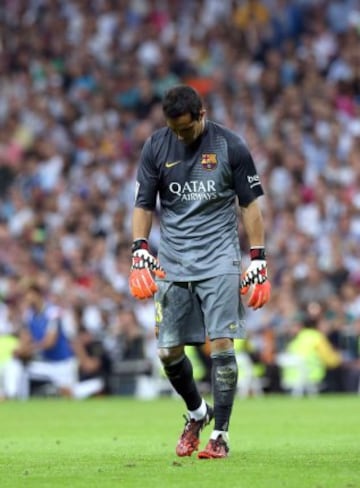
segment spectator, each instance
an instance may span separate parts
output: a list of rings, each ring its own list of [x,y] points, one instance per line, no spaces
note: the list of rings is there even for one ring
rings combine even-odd
[[[132,309],[123,308],[118,311],[111,326],[111,346],[110,353],[112,360],[112,392],[120,394],[129,394],[142,393],[137,391],[137,376],[142,375],[151,375],[153,368],[153,361],[146,358],[145,353],[145,332],[141,327]]]
[[[55,389],[54,394],[62,396],[82,398],[100,391],[103,385],[98,381],[78,383],[78,362],[72,346],[72,340],[64,329],[61,309],[45,299],[45,292],[40,283],[31,283],[30,285],[26,285],[22,302],[24,309],[24,326],[19,333],[19,342],[13,352],[13,356],[17,359],[14,369],[10,374],[17,375],[17,396],[21,398],[27,398],[31,392],[31,382],[43,382],[50,383]],[[83,355],[79,356],[83,360]]]
[[[285,390],[289,390],[296,394],[314,393],[322,389],[327,389],[327,391],[342,391],[341,378],[341,368],[342,360],[340,354],[331,344],[324,333],[319,330],[317,320],[309,315],[298,328],[294,328],[294,336],[286,348],[286,352],[279,355],[278,362],[282,369],[282,385]]]
[[[10,316],[11,312],[11,308],[4,302],[0,302],[0,401],[7,399],[12,399],[17,397],[18,393],[18,379],[20,372],[20,368],[18,368],[16,362],[13,357],[13,353],[18,346],[18,340],[15,328]]]
[[[97,334],[85,326],[83,320],[83,310],[80,306],[74,309],[75,316],[75,320],[77,327],[76,333],[72,341],[72,345],[78,361],[78,375],[77,394],[81,388],[84,392],[90,385],[90,393],[93,393],[92,387],[97,385],[96,393],[107,394],[110,392],[109,382],[110,372],[110,360],[103,341],[101,334]]]
[[[77,363],[69,340],[66,336],[61,321],[60,309],[44,300],[44,291],[39,284],[30,284],[26,289],[23,296],[24,316],[24,326],[21,330],[19,336],[20,341],[13,355],[24,364],[23,371],[24,378],[18,395],[26,399],[30,392],[30,380],[50,381],[56,388],[57,393],[62,396],[71,396],[73,387],[77,380]]]
[[[305,307],[311,302],[318,302],[322,304],[325,303],[326,299],[334,293],[334,288],[330,281],[322,270],[318,268],[317,264],[312,261],[314,260],[309,260],[306,276],[298,285],[297,297],[300,304]]]

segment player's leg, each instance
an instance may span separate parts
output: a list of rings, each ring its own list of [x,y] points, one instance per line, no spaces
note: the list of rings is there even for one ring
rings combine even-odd
[[[208,443],[205,449],[198,454],[199,459],[211,458],[220,458],[227,457],[229,450],[229,435],[228,435],[230,419],[237,387],[238,369],[232,340],[227,338],[216,339],[211,342],[212,348],[211,359],[212,357],[212,387],[214,402],[214,414],[215,424]]]
[[[243,337],[244,331],[243,315],[239,291],[239,277],[235,275],[228,275],[205,281],[199,284],[198,291],[201,301],[211,343],[212,375],[212,387],[214,402],[214,413],[215,425],[209,441],[205,449],[199,453],[198,457],[202,459],[209,458],[220,458],[227,457],[229,450],[229,426],[234,400],[237,388],[238,368],[232,339]]]
[[[204,342],[205,338],[203,323],[198,303],[187,283],[159,283],[159,289],[155,297],[156,317],[156,322],[158,333],[158,350],[159,357],[164,367],[164,372],[175,390],[183,399],[188,411],[184,430],[177,444],[176,453],[180,456],[189,456],[198,448],[200,432],[204,426],[208,424],[212,418],[212,409],[206,404],[199,391],[193,376],[193,368],[191,362],[184,352],[184,345],[188,343],[195,343]],[[193,326],[198,324],[198,328]]]
[[[170,348],[159,347],[159,356],[164,368],[164,371],[171,384],[175,390],[183,399],[189,411],[196,411],[201,406],[202,400],[193,376],[193,369],[192,364],[188,357],[185,355],[184,346],[180,346],[176,347]]]

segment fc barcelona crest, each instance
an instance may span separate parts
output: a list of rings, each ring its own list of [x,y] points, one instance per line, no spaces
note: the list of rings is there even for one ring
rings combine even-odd
[[[209,154],[202,154],[201,164],[202,164],[203,169],[208,170],[213,170],[216,168],[217,164],[217,156],[215,153],[211,153]]]

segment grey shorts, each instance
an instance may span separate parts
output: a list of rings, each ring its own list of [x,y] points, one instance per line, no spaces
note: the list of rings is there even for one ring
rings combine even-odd
[[[155,295],[155,307],[156,333],[159,347],[174,347],[180,345],[200,344],[204,343],[207,336],[210,340],[218,338],[243,338],[245,334],[244,310],[239,292],[240,276],[236,274],[232,275],[228,274],[199,281],[187,282],[170,282],[162,280],[157,280],[158,290]]]

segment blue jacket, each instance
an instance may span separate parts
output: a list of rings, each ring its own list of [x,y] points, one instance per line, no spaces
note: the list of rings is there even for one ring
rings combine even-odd
[[[32,338],[35,342],[39,342],[43,339],[50,328],[56,327],[58,332],[58,337],[56,343],[49,349],[42,351],[41,354],[42,359],[50,361],[58,361],[67,359],[74,356],[74,354],[69,340],[66,336],[62,328],[61,317],[59,308],[51,304],[46,304],[40,312],[29,312],[27,319],[27,326]]]

